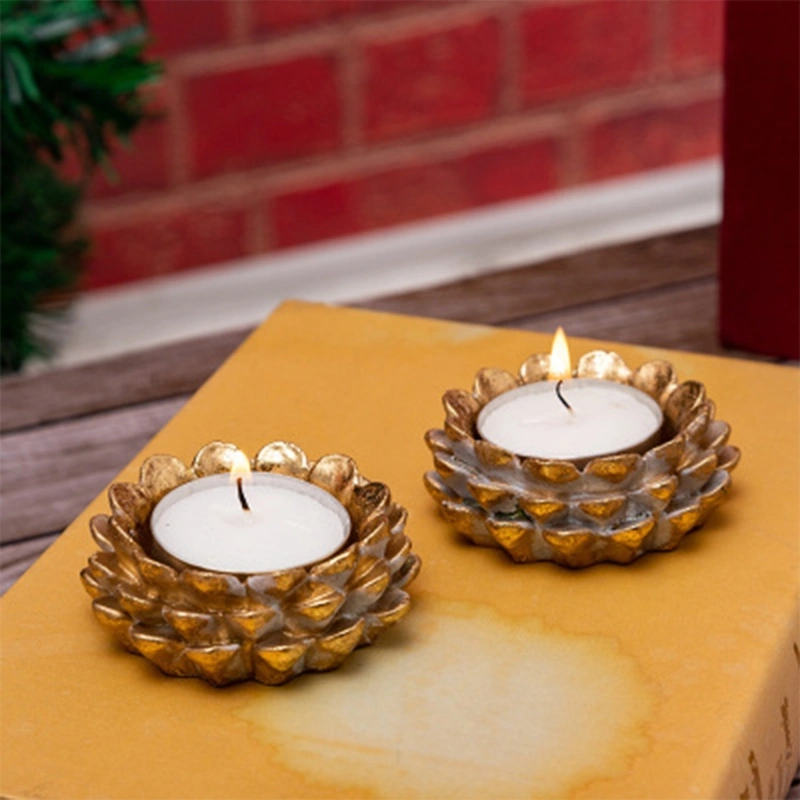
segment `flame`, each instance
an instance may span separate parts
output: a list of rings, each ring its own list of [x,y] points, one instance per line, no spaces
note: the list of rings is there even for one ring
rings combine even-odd
[[[559,326],[554,337],[550,357],[550,361],[548,373],[548,379],[553,380],[569,379],[571,375],[571,361],[566,337],[562,328]]]
[[[232,483],[241,477],[245,483],[250,482],[251,478],[251,469],[249,460],[245,454],[241,451],[237,450],[233,456],[231,465],[230,474]]]

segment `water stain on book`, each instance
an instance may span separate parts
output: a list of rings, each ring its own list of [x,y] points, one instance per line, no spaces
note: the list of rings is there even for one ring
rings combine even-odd
[[[612,639],[550,631],[535,619],[508,617],[484,605],[441,600],[427,595],[421,607],[375,646],[355,652],[339,672],[303,677],[289,685],[262,693],[238,712],[270,750],[271,759],[317,785],[371,797],[566,797],[594,782],[627,773],[634,759],[648,750],[647,724],[655,699],[634,659],[622,653]]]

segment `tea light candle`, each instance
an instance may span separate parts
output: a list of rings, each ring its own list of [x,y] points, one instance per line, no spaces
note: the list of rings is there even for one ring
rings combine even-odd
[[[579,461],[619,452],[642,452],[656,442],[663,418],[660,408],[649,396],[632,387],[611,381],[590,379],[574,379],[564,382],[561,392],[572,408],[568,410],[557,397],[554,381],[545,381],[527,385],[500,395],[485,406],[478,417],[478,429],[482,437],[509,451],[522,456]]]
[[[350,518],[345,508],[329,493],[308,482],[287,476],[267,473],[253,473],[239,489],[246,498],[247,511],[242,503],[232,475],[222,474],[196,479],[180,486],[168,494],[158,503],[151,516],[151,529],[156,543],[170,555],[192,566],[204,569],[237,573],[258,573],[299,567],[320,561],[336,552],[345,543],[350,531]]]
[[[570,379],[569,355],[563,331],[559,328],[554,341],[548,380],[529,384],[502,394],[490,401],[479,414],[476,427],[483,438],[517,455],[547,459],[563,459],[581,463],[595,457],[623,452],[642,452],[657,443],[664,416],[657,403],[646,394],[631,386],[601,379]]]

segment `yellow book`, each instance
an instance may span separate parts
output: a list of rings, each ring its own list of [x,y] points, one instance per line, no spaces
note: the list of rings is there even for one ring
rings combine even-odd
[[[422,435],[443,422],[440,395],[449,388],[466,387],[482,365],[515,370],[528,354],[549,350],[549,336],[298,303],[287,303],[266,321],[118,477],[135,482],[140,461],[154,453],[171,453],[187,461],[213,438],[234,442],[249,454],[276,438],[295,441],[313,458],[335,451],[352,455],[365,475],[386,483],[409,512],[408,532],[424,566],[411,588],[412,612],[373,645],[359,650],[336,672],[306,675],[278,688],[248,682],[217,690],[198,680],[164,677],[150,662],[123,652],[95,620],[78,574],[96,548],[88,532],[88,518],[109,509],[103,492],[2,600],[1,793],[9,798],[642,798],[779,797],[786,793],[800,753],[798,590],[799,382],[794,368],[612,344],[631,366],[656,358],[672,360],[680,378],[703,381],[743,454],[728,501],[674,552],[649,554],[626,566],[604,564],[573,572],[548,563],[516,565],[503,552],[467,544],[442,520],[421,482],[432,461]],[[599,344],[574,340],[573,356]]]

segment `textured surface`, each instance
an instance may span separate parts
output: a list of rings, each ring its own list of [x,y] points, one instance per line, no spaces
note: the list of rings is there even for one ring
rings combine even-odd
[[[198,682],[164,678],[149,664],[115,649],[95,623],[77,577],[93,547],[88,531],[88,516],[108,510],[102,495],[3,600],[3,792],[9,796],[206,797],[396,797],[400,785],[405,797],[529,796],[533,786],[540,797],[653,797],[776,796],[786,791],[797,760],[796,564],[798,540],[792,494],[798,481],[797,372],[790,368],[627,346],[615,347],[631,365],[661,357],[672,361],[680,375],[702,379],[744,451],[731,500],[676,552],[646,556],[627,566],[602,565],[576,573],[548,564],[517,566],[499,552],[462,545],[438,515],[420,480],[430,461],[421,434],[439,419],[442,387],[463,385],[481,364],[509,368],[548,345],[543,335],[294,304],[285,306],[254,334],[119,476],[130,481],[145,454],[168,451],[185,460],[213,435],[251,450],[275,435],[300,441],[308,452],[350,451],[366,474],[380,475],[409,513],[409,533],[426,566],[414,585],[415,611],[381,641],[329,675],[301,677],[286,687],[272,689],[250,684],[217,691]],[[576,356],[598,345],[575,339]],[[213,745],[214,759],[197,759]]]

